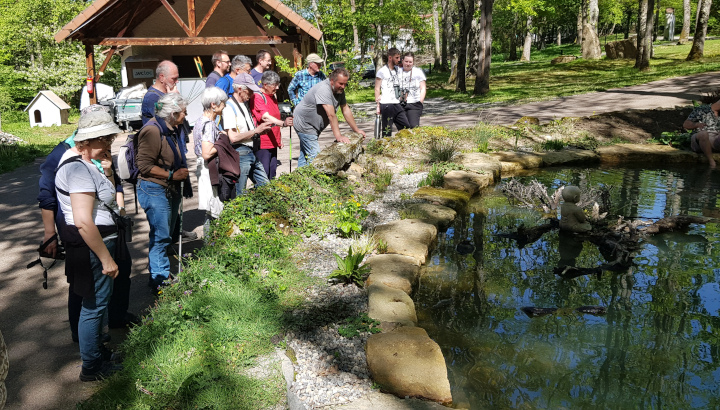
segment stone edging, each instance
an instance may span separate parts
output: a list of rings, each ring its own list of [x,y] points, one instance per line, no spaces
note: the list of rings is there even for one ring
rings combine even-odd
[[[446,174],[443,188],[422,187],[412,196],[429,202],[412,205],[406,209],[414,218],[396,221],[375,227],[376,238],[387,245],[387,253],[370,257],[366,263],[372,268],[367,281],[369,316],[381,322],[382,333],[369,336],[366,347],[368,366],[373,379],[383,390],[402,398],[417,397],[446,404],[452,401],[445,362],[439,347],[422,328],[417,327],[417,317],[414,303],[410,296],[417,284],[421,265],[425,263],[430,250],[436,241],[438,229],[446,229],[455,218],[457,210],[466,206],[471,196],[482,189],[498,182],[501,176],[510,176],[519,170],[562,165],[589,165],[599,163],[701,163],[705,161],[704,156],[663,145],[633,144],[622,144],[597,148],[593,151],[570,149],[554,152],[533,153],[527,152],[468,153],[459,156],[457,162],[463,165],[467,171],[452,171]]]

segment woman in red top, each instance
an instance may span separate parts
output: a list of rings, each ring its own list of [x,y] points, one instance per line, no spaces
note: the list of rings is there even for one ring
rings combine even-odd
[[[262,76],[261,84],[263,92],[254,94],[254,100],[252,114],[257,124],[264,122],[273,124],[272,128],[261,134],[260,139],[261,143],[260,148],[255,154],[256,158],[260,160],[269,179],[274,179],[277,167],[277,152],[278,148],[283,148],[281,136],[281,127],[293,126],[292,116],[282,122],[277,100],[274,95],[279,86],[280,78],[278,74],[272,71],[265,71]]]

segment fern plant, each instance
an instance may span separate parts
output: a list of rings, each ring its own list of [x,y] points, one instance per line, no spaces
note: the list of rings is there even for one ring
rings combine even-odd
[[[347,284],[353,283],[362,288],[364,278],[370,271],[370,267],[366,265],[360,266],[366,254],[363,252],[354,253],[351,245],[348,250],[348,255],[344,258],[337,254],[334,254],[337,262],[338,268],[331,273],[330,278],[338,279]]]

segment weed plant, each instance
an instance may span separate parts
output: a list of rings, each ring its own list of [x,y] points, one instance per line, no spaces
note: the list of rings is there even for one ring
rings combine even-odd
[[[419,187],[425,186],[442,187],[444,183],[444,176],[449,172],[453,170],[460,170],[465,168],[461,165],[456,163],[448,162],[443,163],[437,163],[433,164],[426,178],[420,181],[418,184]]]
[[[381,332],[380,326],[380,322],[374,319],[372,319],[365,313],[359,314],[361,315],[346,318],[343,324],[339,326],[338,331],[341,336],[348,338],[353,338],[358,336],[362,333],[376,334]]]
[[[559,151],[566,147],[567,146],[567,142],[565,140],[561,139],[553,139],[542,142],[540,145],[541,150],[546,151]]]
[[[455,140],[448,138],[431,138],[428,144],[429,156],[429,162],[434,164],[437,163],[443,163],[450,162],[458,154],[458,145]]]
[[[338,254],[334,254],[338,267],[338,268],[331,273],[330,278],[338,279],[347,284],[353,283],[360,287],[363,287],[363,283],[370,271],[370,267],[366,265],[360,265],[367,254],[360,252],[353,253],[353,248],[350,246],[346,257],[342,257]]]
[[[340,235],[344,237],[349,237],[352,235],[362,233],[362,222],[370,213],[358,202],[352,196],[348,201],[341,203],[333,204],[332,214],[336,215],[336,222]]]
[[[650,139],[649,142],[667,145],[680,149],[689,150],[691,145],[691,138],[692,132],[671,131],[673,132],[662,132],[660,137]]]

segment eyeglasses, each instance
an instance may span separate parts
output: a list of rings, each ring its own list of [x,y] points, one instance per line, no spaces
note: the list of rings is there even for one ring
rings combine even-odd
[[[227,63],[227,64],[231,63],[231,60],[221,60],[222,63]]]
[[[115,135],[111,135],[107,136],[104,136],[99,138],[100,141],[107,145],[111,145],[115,139]]]

